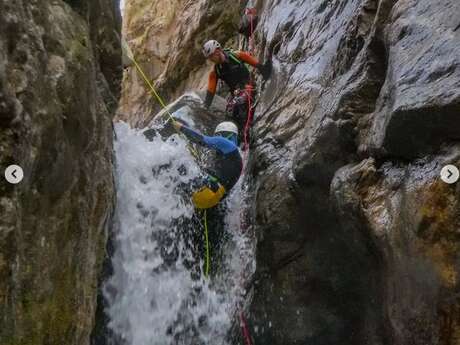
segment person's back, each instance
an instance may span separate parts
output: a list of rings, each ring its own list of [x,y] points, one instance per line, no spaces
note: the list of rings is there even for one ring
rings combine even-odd
[[[231,122],[223,122],[216,127],[215,136],[206,136],[191,129],[177,122],[172,123],[178,130],[186,135],[190,140],[201,145],[211,148],[215,151],[215,156],[212,164],[207,171],[209,175],[204,178],[199,184],[198,189],[194,194],[192,198],[194,203],[197,208],[210,208],[216,206],[229,192],[237,182],[241,174],[243,165],[242,160],[237,144],[238,130],[235,124]]]
[[[228,192],[235,185],[238,180],[241,173],[242,165],[242,159],[237,146],[231,141],[225,138],[218,136],[206,137],[207,144],[213,143],[211,147],[215,148],[215,156],[208,171],[219,180]]]
[[[271,70],[271,63],[260,64],[257,58],[256,58],[247,52],[241,51],[234,52],[227,49],[222,49],[221,45],[216,40],[211,40],[206,42],[203,48],[203,53],[205,57],[215,64],[212,70],[209,74],[208,85],[205,102],[205,106],[209,107],[211,104],[217,89],[217,83],[219,79],[223,80],[225,82],[232,92],[238,88],[244,88],[250,81],[250,73],[246,65],[246,63],[257,69],[262,75],[265,80],[269,77]]]
[[[223,80],[230,90],[232,92],[239,88],[244,88],[250,81],[250,74],[249,70],[241,58],[241,57],[245,57],[245,61],[251,61],[250,65],[257,65],[257,60],[253,59],[249,54],[242,52],[233,52],[227,49],[223,49],[223,53],[225,56],[224,62],[217,64],[215,64],[214,69],[217,78]]]

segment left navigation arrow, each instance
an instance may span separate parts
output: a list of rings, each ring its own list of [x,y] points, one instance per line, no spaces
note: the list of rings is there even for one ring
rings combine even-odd
[[[13,184],[17,184],[23,180],[24,175],[23,171],[21,167],[17,165],[9,165],[5,171],[5,178],[9,183]]]

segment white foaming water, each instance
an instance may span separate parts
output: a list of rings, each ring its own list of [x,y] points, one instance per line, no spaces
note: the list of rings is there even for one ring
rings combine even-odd
[[[126,124],[118,122],[115,126],[117,138],[115,143],[117,202],[115,218],[116,224],[115,250],[112,260],[114,273],[105,284],[104,293],[108,303],[109,326],[119,343],[131,345],[208,344],[227,344],[227,337],[236,313],[244,301],[244,285],[253,273],[253,247],[240,228],[241,186],[237,185],[227,199],[226,230],[232,235],[222,250],[223,267],[211,282],[205,279],[192,279],[191,268],[182,262],[192,258],[191,247],[180,233],[184,223],[192,224],[194,210],[188,201],[176,193],[180,183],[186,183],[198,175],[200,170],[187,149],[185,141],[175,134],[164,142],[158,135],[150,143],[140,131],[132,129]]]

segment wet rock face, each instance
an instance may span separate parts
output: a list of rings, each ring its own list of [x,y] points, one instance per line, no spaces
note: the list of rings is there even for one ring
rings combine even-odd
[[[192,2],[183,0],[168,1],[160,0],[149,0],[147,1],[127,1],[125,6],[123,31],[129,44],[142,68],[150,79],[155,81],[155,85],[166,102],[172,101],[186,91],[205,88],[207,81],[207,76],[211,66],[207,64],[201,52],[202,46],[209,39],[217,39],[223,44],[236,35],[239,19],[240,6],[236,3],[229,6],[229,2],[225,0],[201,0]],[[132,66],[125,69],[122,96],[118,113],[118,118],[141,126],[147,124],[160,109],[159,105],[147,89],[135,68]]]
[[[264,86],[253,129],[254,145],[252,160],[255,196],[254,222],[259,237],[256,280],[251,318],[255,338],[260,342],[270,344],[428,344],[455,343],[458,339],[458,271],[460,267],[456,249],[458,245],[458,188],[445,185],[437,179],[443,163],[459,161],[451,151],[445,151],[443,147],[457,141],[460,132],[458,125],[460,81],[459,56],[460,36],[458,26],[460,2],[448,0],[438,2],[369,0],[341,1],[273,1],[258,1],[260,21],[256,35],[260,57],[273,56],[274,75]]]
[[[110,0],[88,1],[2,1],[0,5],[0,157],[2,172],[8,164],[17,163],[24,169],[25,178],[17,187],[1,182],[0,192],[0,344],[87,344],[93,323],[98,275],[104,253],[106,233],[113,202],[112,161],[112,117],[117,103],[121,66],[121,51],[115,34],[119,25],[118,5]]]
[[[413,158],[423,153],[437,150],[443,141],[460,140],[460,124],[457,120],[460,112],[460,89],[459,85],[460,75],[460,36],[459,25],[460,3],[453,1],[441,1],[437,7],[431,1],[398,1],[393,8],[389,20],[391,24],[384,32],[384,38],[387,49],[389,68],[377,102],[377,106],[370,132],[365,141],[364,149],[369,149],[377,154],[386,154],[406,158]]]
[[[386,310],[387,324],[392,331],[393,344],[445,344],[456,343],[460,329],[458,318],[459,312],[458,279],[459,265],[458,254],[460,243],[458,233],[460,225],[459,185],[447,185],[439,179],[439,171],[445,164],[460,164],[460,146],[456,145],[433,157],[425,157],[406,165],[388,162],[378,167],[373,159],[368,159],[358,164],[344,167],[337,172],[331,187],[332,198],[336,201],[344,231],[358,231],[369,234],[370,245],[377,249],[382,259],[382,302]]]

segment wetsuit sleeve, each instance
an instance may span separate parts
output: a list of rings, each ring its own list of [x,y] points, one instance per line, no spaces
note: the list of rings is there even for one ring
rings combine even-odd
[[[217,75],[215,71],[213,70],[209,73],[208,82],[208,86],[207,91],[210,93],[214,95],[216,93],[217,85]]]
[[[237,146],[231,141],[222,137],[218,136],[211,137],[203,135],[185,126],[181,126],[181,132],[185,134],[190,140],[201,145],[217,150],[224,154],[227,154],[236,150],[237,150]]]
[[[255,67],[260,64],[259,63],[258,59],[257,59],[247,52],[241,51],[239,51],[235,53],[236,57],[237,57],[242,61],[254,67]]]
[[[217,75],[215,71],[216,70],[214,70],[210,72],[208,79],[208,86],[205,99],[204,101],[204,105],[207,109],[211,106],[217,87]]]
[[[187,127],[182,125],[180,129],[181,132],[188,138],[192,141],[198,144],[202,145],[206,145],[205,140],[205,136],[200,133],[193,130]]]
[[[210,147],[224,154],[227,154],[232,152],[238,149],[236,145],[231,141],[225,138],[218,136],[209,137],[207,136],[203,136],[206,144],[206,146]]]

